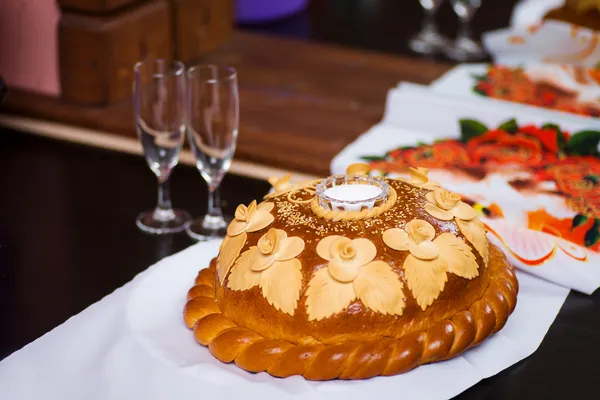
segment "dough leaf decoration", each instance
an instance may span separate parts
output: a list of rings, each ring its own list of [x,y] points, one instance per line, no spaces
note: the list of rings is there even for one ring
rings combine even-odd
[[[289,260],[276,262],[270,267],[261,273],[259,285],[264,298],[276,309],[293,316],[299,299],[302,286],[302,279],[301,264],[297,257]]]
[[[247,234],[243,231],[241,234],[232,237],[228,236],[225,237],[220,247],[220,251],[217,260],[217,267],[218,279],[222,285],[224,280],[234,262],[240,254],[241,251],[247,240]]]
[[[253,232],[258,231],[267,227],[274,221],[274,217],[270,212],[274,207],[274,203],[266,202],[257,205],[255,200],[247,207],[244,205],[239,205],[235,212],[235,217],[228,227],[227,234],[220,247],[220,251],[217,260],[217,265],[218,279],[222,285],[225,278],[247,241],[247,232]]]
[[[279,178],[275,177],[271,177],[268,179],[269,185],[270,183],[273,188],[275,193],[282,192],[292,188],[294,186],[291,182],[291,174],[287,174]]]
[[[319,320],[330,317],[345,310],[355,299],[360,299],[365,306],[373,311],[393,315],[401,315],[405,306],[403,290],[403,285],[398,276],[386,262],[374,260],[377,254],[376,246],[369,240],[364,238],[352,239],[343,236],[333,235],[322,239],[317,245],[317,253],[322,259],[329,261],[327,265],[315,273],[310,282],[306,294],[306,303],[309,320]]]
[[[438,258],[434,260],[420,260],[412,255],[408,255],[403,265],[407,284],[417,303],[423,311],[437,299],[444,288],[447,281],[446,267],[447,265],[442,259]]]
[[[252,247],[243,253],[239,258],[232,269],[227,285],[230,289],[240,291],[248,290],[260,283],[261,272],[256,272],[251,269],[250,263],[256,247]]]
[[[419,167],[415,168],[413,167],[409,167],[410,179],[404,181],[414,186],[425,189],[434,189],[440,187],[440,183],[436,181],[429,180],[428,175],[429,170],[427,168]]]
[[[232,269],[227,286],[233,290],[240,291],[247,290],[256,286],[260,286],[263,297],[276,309],[293,316],[300,296],[302,285],[301,263],[297,258],[302,252],[305,246],[304,241],[298,237],[288,237],[286,231],[272,228],[261,237],[256,246],[252,246],[240,256]]]
[[[489,253],[485,227],[472,207],[461,201],[460,195],[453,193],[441,188],[437,188],[426,194],[427,203],[425,204],[424,208],[429,214],[438,219],[446,221],[455,220],[460,231],[465,237],[475,248],[482,258],[486,267],[489,260]]]
[[[274,208],[274,204],[270,202],[264,202],[257,205],[255,200],[247,207],[244,205],[239,205],[236,210],[234,215],[235,217],[228,227],[227,232],[227,236],[235,236],[240,234],[243,232],[255,232],[263,229],[270,225],[274,220],[274,216],[269,212]]]
[[[347,308],[357,297],[352,284],[343,283],[338,281],[333,278],[326,267],[316,272],[308,285],[306,293],[307,299],[306,298],[307,312],[310,320],[321,320],[340,312]]]
[[[435,240],[435,228],[425,220],[414,219],[405,225],[404,229],[395,228],[387,230],[383,233],[383,241],[389,247],[398,251],[408,251],[409,255],[405,259],[403,266],[407,285],[418,305],[424,310],[432,304],[439,296],[443,290],[448,279],[447,273],[451,273],[466,279],[471,279],[479,275],[478,265],[475,256],[470,247],[463,240],[448,232],[440,234]]]
[[[397,275],[388,264],[382,261],[375,261],[364,266],[355,281],[354,286],[357,296],[365,306],[374,311],[384,314],[397,315],[401,315],[405,306],[405,301],[403,293],[403,283],[399,280]]]
[[[443,233],[434,240],[434,244],[437,245],[440,251],[440,256],[447,264],[447,271],[451,273],[466,279],[472,279],[478,275],[478,265],[475,256],[470,247],[462,240],[456,236],[450,233]]]
[[[370,164],[364,163],[355,163],[350,165],[349,165],[346,170],[346,174],[349,175],[369,175],[371,168]]]
[[[300,204],[306,204],[311,202],[316,193],[315,188],[320,181],[321,180],[306,181],[295,183],[291,183],[291,175],[288,174],[280,178],[274,177],[269,178],[268,181],[273,187],[273,191],[265,195],[263,199],[272,199],[280,196],[287,195],[287,200],[293,203]],[[305,199],[298,199],[296,195],[301,195]]]
[[[484,261],[484,265],[487,266],[489,261],[489,247],[484,224],[478,217],[470,221],[455,220],[460,231],[478,252]]]

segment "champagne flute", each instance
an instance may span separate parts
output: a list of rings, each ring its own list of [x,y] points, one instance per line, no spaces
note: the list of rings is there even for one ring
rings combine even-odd
[[[189,69],[187,73],[188,91],[188,120],[187,124],[188,138],[196,161],[196,165],[200,173],[207,183],[209,193],[207,214],[202,218],[193,221],[187,229],[188,234],[192,239],[201,240],[225,236],[227,227],[232,217],[224,217],[221,207],[219,195],[219,187],[223,178],[228,170],[235,152],[238,133],[239,115],[239,101],[237,71],[231,67],[211,65],[199,65]]]
[[[145,212],[139,215],[136,221],[137,226],[144,232],[155,234],[166,234],[180,232],[186,229],[191,220],[191,216],[183,210],[173,210],[168,183],[172,169],[178,164],[180,151],[185,135],[185,107],[186,95],[185,66],[180,62],[158,59],[150,61],[138,62],[134,68],[134,113],[137,133],[142,146],[147,163],[158,179],[158,201],[155,210],[150,212]]]
[[[442,49],[446,45],[447,41],[443,36],[439,34],[434,17],[440,6],[445,0],[419,0],[425,12],[421,31],[409,40],[409,45],[412,50],[418,53],[430,55],[435,53]]]
[[[475,13],[481,7],[481,0],[451,0],[453,8],[460,20],[461,24],[458,35],[453,45],[448,47],[446,51],[446,55],[453,60],[462,61],[473,61],[480,60],[486,57],[486,53],[480,44],[472,38],[470,28],[470,23]]]

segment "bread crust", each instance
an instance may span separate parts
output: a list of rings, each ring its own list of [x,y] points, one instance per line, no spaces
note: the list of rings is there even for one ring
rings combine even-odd
[[[420,365],[452,358],[478,344],[503,327],[516,306],[518,283],[512,266],[499,248],[490,244],[490,257],[488,267],[482,269],[482,275],[472,282],[477,287],[453,293],[463,296],[460,300],[449,296],[446,302],[441,298],[426,311],[399,317],[376,315],[381,322],[367,319],[362,323],[367,332],[348,332],[348,328],[356,331],[355,324],[344,325],[343,316],[335,316],[319,323],[304,321],[304,328],[290,324],[290,330],[298,329],[303,333],[290,335],[278,322],[284,315],[273,310],[280,318],[264,314],[271,309],[257,305],[259,297],[251,291],[238,292],[242,297],[229,296],[228,289],[221,286],[216,273],[216,260],[212,261],[209,268],[201,270],[188,294],[188,301],[184,309],[184,319],[198,343],[209,348],[214,357],[225,363],[235,362],[239,367],[251,372],[266,372],[277,377],[300,375],[310,380],[353,379],[364,379],[382,375],[386,376],[404,373]],[[370,311],[355,311],[364,319]],[[352,307],[344,315],[352,315]],[[251,308],[241,308],[240,303]],[[297,316],[302,319],[302,311]]]

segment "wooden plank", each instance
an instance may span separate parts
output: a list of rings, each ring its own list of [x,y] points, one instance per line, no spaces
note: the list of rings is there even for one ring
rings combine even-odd
[[[236,159],[316,175],[328,175],[330,160],[347,145],[381,119],[388,90],[403,80],[421,83],[429,83],[447,71],[452,65],[404,57],[392,56],[241,32],[237,32],[233,39],[209,57],[205,57],[202,61],[232,64],[238,68],[240,80],[241,122]],[[133,137],[135,136],[131,104],[129,100],[101,108],[79,106],[65,103],[55,98],[13,90],[8,97],[4,109],[10,113]]]

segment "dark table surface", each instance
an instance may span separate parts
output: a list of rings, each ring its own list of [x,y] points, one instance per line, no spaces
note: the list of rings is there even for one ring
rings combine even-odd
[[[58,142],[0,128],[0,277],[0,360],[53,328],[126,283],[153,263],[192,244],[185,234],[163,237],[148,236],[138,231],[134,222],[137,213],[154,207],[156,194],[154,178],[142,158]],[[538,350],[533,355],[493,377],[485,380],[460,395],[459,399],[531,399],[598,398],[600,365],[600,293],[590,296],[572,292]],[[397,53],[407,53],[406,36],[418,30],[421,14],[416,0],[314,0],[306,12],[279,22],[250,28],[278,34]],[[205,185],[197,171],[190,167],[180,166],[174,170],[171,184],[174,204],[198,216],[205,212],[207,194]],[[266,182],[228,175],[221,189],[226,212],[232,213],[235,206],[261,197],[269,187]],[[514,0],[483,1],[483,7],[473,23],[476,33],[506,25]],[[453,35],[457,27],[447,3],[440,12],[443,33]]]
[[[153,207],[155,195],[154,178],[142,158],[64,143],[12,131],[0,130],[0,273],[0,360],[17,350],[126,283],[153,263],[192,244],[185,234],[163,237],[148,236],[137,230],[134,221],[137,213]],[[533,355],[493,377],[481,382],[458,397],[464,399],[597,398],[598,382],[600,351],[600,293],[590,296],[572,292],[540,347]],[[178,166],[173,173],[172,188],[174,205],[186,209],[196,216],[201,215],[206,207],[206,187],[197,171],[190,167]],[[227,212],[232,213],[235,206],[261,197],[270,188],[266,182],[235,176],[227,176],[222,187],[222,198]]]

